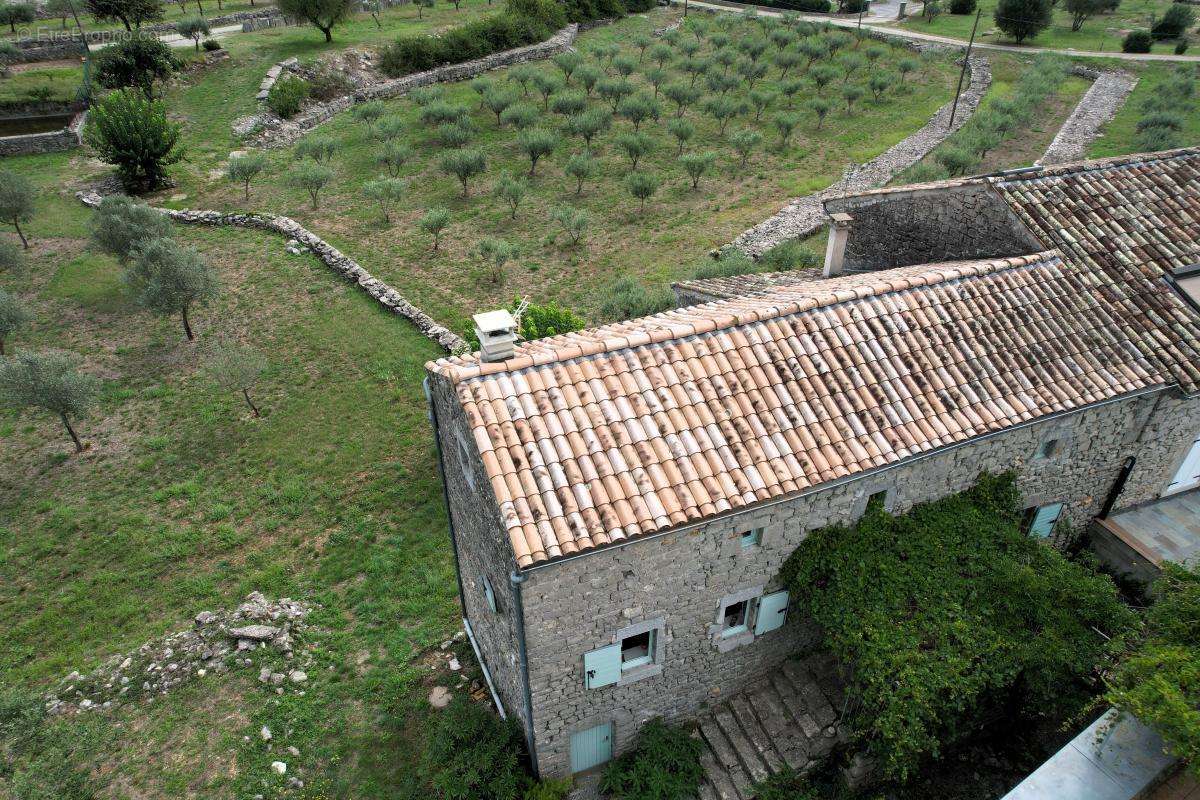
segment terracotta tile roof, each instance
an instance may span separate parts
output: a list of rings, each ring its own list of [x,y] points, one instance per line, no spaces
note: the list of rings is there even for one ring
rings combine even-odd
[[[751,298],[741,297],[519,345],[513,360],[483,364],[469,357],[445,358],[426,366],[452,383],[474,434],[520,567],[715,516],[1033,419],[1163,383],[1162,375],[1115,315],[1103,275],[1092,265],[1066,266],[1055,251],[1007,259],[914,266],[779,287]]]
[[[684,292],[698,293],[712,299],[725,299],[771,291],[776,288],[816,280],[822,276],[822,270],[817,268],[780,272],[765,272],[723,277],[683,280],[675,283],[673,287]]]

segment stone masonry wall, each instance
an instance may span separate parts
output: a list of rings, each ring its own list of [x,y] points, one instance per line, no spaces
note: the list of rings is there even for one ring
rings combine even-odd
[[[760,586],[772,592],[781,564],[810,531],[835,522],[850,522],[862,514],[870,494],[886,489],[888,507],[897,512],[969,487],[980,472],[1015,468],[1028,506],[1064,501],[1066,507],[1053,544],[1064,546],[1071,532],[1099,512],[1127,454],[1139,456],[1139,469],[1119,504],[1125,506],[1155,497],[1170,479],[1179,455],[1191,442],[1200,423],[1200,400],[1182,401],[1161,393],[1144,398],[1129,398],[1008,431],[764,508],[716,521],[693,530],[646,539],[526,571],[525,605],[538,760],[543,776],[568,773],[570,734],[610,721],[614,722],[615,754],[625,751],[642,722],[658,714],[671,719],[689,718],[775,667],[783,657],[814,644],[817,631],[793,608],[785,627],[730,651],[717,652],[711,632],[723,596]],[[585,690],[582,663],[584,653],[614,643],[616,632],[633,624],[663,619],[662,672],[630,684]],[[736,532],[761,525],[766,528],[761,545],[742,551]],[[1061,443],[1052,459],[1034,458],[1041,444],[1051,438]]]
[[[848,271],[881,269],[937,261],[1012,256],[1037,252],[1041,248],[1009,208],[985,183],[972,183],[961,187],[924,192],[920,190],[830,199],[824,204],[828,213],[845,212],[854,217],[846,249],[845,267]]]
[[[0,137],[0,156],[21,155],[60,152],[82,146],[81,130],[86,119],[86,112],[75,116],[67,127],[54,131],[30,134]]]
[[[449,513],[458,547],[458,560],[464,595],[464,614],[470,624],[485,665],[492,677],[506,713],[525,724],[524,694],[520,671],[513,588],[509,576],[516,568],[515,559],[499,514],[496,500],[490,484],[483,472],[478,450],[463,411],[449,382],[440,376],[429,375],[430,396],[437,411],[437,420],[445,483],[450,501]],[[487,602],[483,582],[484,575],[491,582],[498,611],[492,612]],[[474,488],[466,481],[465,470],[471,470]],[[466,446],[469,457],[464,460],[459,447]]]

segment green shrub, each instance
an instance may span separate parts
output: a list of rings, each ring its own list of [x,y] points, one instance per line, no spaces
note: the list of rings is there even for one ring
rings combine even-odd
[[[1151,37],[1158,40],[1179,37],[1195,24],[1195,12],[1190,6],[1179,2],[1175,2],[1170,5],[1165,13],[1156,21],[1151,29]]]
[[[282,118],[287,119],[299,112],[304,102],[308,98],[310,89],[308,82],[301,78],[292,75],[288,75],[277,80],[268,93],[266,103],[269,109]]]
[[[976,732],[980,721],[1001,713],[1010,719],[1056,714],[1091,693],[1085,684],[1110,663],[1134,621],[1110,579],[1074,562],[1023,531],[1023,505],[1012,474],[993,476],[984,473],[972,488],[893,516],[874,503],[853,526],[839,525],[812,532],[787,560],[780,574],[797,611],[811,616],[821,627],[824,645],[843,663],[855,665],[847,691],[860,710],[852,722],[860,739],[888,777],[902,780],[954,743]]]
[[[1052,6],[1050,0],[1000,0],[993,15],[997,27],[1020,44],[1027,39],[1035,37],[1051,23]]]
[[[208,52],[214,52],[222,49],[221,43],[215,39],[205,39],[202,43],[203,49]]]
[[[322,64],[311,70],[307,79],[309,86],[309,96],[318,101],[323,102],[352,94],[355,88],[353,83],[344,72]]]
[[[165,106],[161,101],[148,99],[140,90],[129,88],[113,92],[96,102],[90,110],[85,131],[85,141],[96,150],[103,161],[115,165],[125,186],[136,189],[158,188],[166,182],[166,167],[181,160],[183,155],[179,142],[181,125],[168,119]]]
[[[1122,43],[1122,51],[1126,53],[1150,53],[1153,41],[1150,31],[1140,30],[1132,30],[1126,35]]]
[[[1110,678],[1107,700],[1156,730],[1166,741],[1171,752],[1186,762],[1193,775],[1200,776],[1200,571],[1168,562],[1151,590],[1155,601],[1147,613],[1143,638],[1125,658]]]
[[[821,267],[823,262],[822,256],[812,251],[799,240],[793,239],[784,242],[767,251],[759,258],[758,263],[763,271],[767,272],[788,271],[798,269],[811,269]]]
[[[949,14],[960,15],[973,14],[977,7],[977,0],[950,0],[948,7]]]
[[[762,271],[759,265],[742,251],[735,248],[728,248],[721,251],[716,259],[706,258],[699,262],[690,276],[694,279],[702,279],[723,278],[755,273]]]
[[[629,752],[610,763],[601,778],[601,789],[616,800],[689,800],[696,797],[704,772],[699,760],[704,745],[691,735],[688,729],[666,723],[659,717],[646,723],[639,732],[633,747]]]
[[[93,77],[97,85],[108,90],[136,87],[148,95],[152,94],[154,85],[166,81],[181,64],[165,43],[155,37],[136,35],[101,49],[92,58]]]
[[[447,707],[437,714],[428,734],[421,760],[422,771],[436,792],[436,796],[445,800],[520,800],[529,781],[528,775],[522,763],[523,739],[514,722],[501,720],[489,710],[461,697],[455,697]]]
[[[379,69],[391,78],[428,70],[439,65],[459,63],[476,59],[498,52],[543,41],[550,36],[557,27],[542,20],[547,15],[538,11],[536,16],[523,12],[530,8],[550,8],[549,16],[554,16],[553,10],[562,11],[549,0],[522,0],[516,3],[510,1],[508,9],[503,12],[467,23],[437,36],[418,34],[402,36],[383,49],[380,55]]]
[[[652,315],[676,307],[677,303],[673,294],[668,287],[660,287],[650,290],[633,278],[627,277],[618,280],[606,288],[598,313],[606,321],[622,321]]]

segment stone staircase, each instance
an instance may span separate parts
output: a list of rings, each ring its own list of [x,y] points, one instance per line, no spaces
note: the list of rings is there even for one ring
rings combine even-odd
[[[751,800],[754,796],[754,785],[787,768],[803,771],[829,753],[838,741],[844,692],[835,661],[828,654],[816,654],[786,662],[770,677],[701,716],[695,734],[705,745],[701,760],[706,772],[706,782],[700,787],[699,800]]]

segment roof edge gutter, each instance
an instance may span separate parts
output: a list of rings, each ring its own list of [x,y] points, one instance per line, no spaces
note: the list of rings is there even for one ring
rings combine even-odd
[[[520,569],[521,574],[527,574],[637,543],[695,530],[748,511],[757,511],[831,489],[855,481],[885,473],[958,448],[988,440],[996,436],[1057,419],[1069,415],[1163,391],[1168,388],[1169,384],[1156,385],[1076,408],[1043,416],[971,438],[965,441],[942,446],[901,460],[897,462],[817,484],[795,493],[782,496],[736,509],[698,521],[644,535],[637,536],[552,560],[539,562]]]

